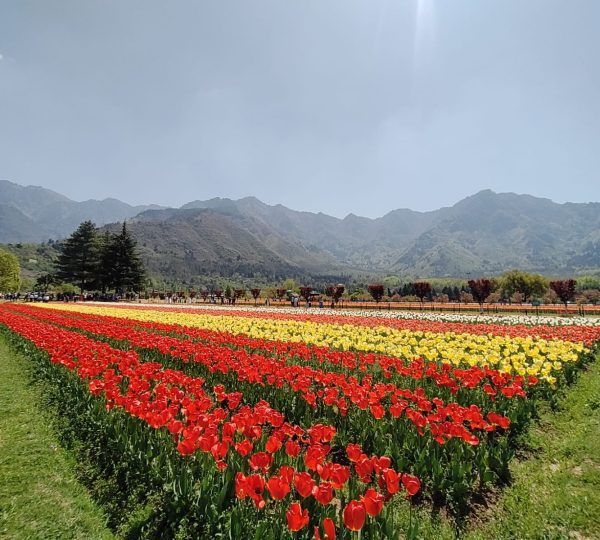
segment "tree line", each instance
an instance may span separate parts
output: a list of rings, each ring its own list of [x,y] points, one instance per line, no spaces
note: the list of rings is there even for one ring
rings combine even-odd
[[[289,299],[290,292],[309,302],[322,296],[329,297],[333,308],[343,296],[355,299],[370,297],[379,302],[384,299],[393,301],[408,300],[447,302],[476,302],[480,304],[506,301],[517,303],[541,299],[546,303],[561,302],[565,304],[575,299],[576,289],[587,285],[585,276],[580,284],[573,279],[557,280],[552,281],[538,274],[532,274],[518,270],[512,270],[499,277],[475,279],[456,284],[430,283],[425,280],[404,283],[393,289],[381,283],[372,283],[351,292],[341,284],[317,287],[306,285],[299,286],[291,278],[278,287],[271,287],[262,291],[257,286],[248,289],[256,304],[262,292],[266,298]],[[113,290],[115,294],[144,290],[146,282],[146,274],[134,240],[124,222],[119,233],[100,232],[91,221],[85,221],[65,240],[57,244],[60,253],[54,271],[39,277],[35,289],[45,291],[60,283],[75,285],[81,292],[98,291],[105,294]],[[20,270],[18,261],[12,253],[0,249],[0,292],[18,291],[20,282]],[[226,285],[223,290],[219,287],[197,291],[181,292],[180,296],[199,296],[206,300],[209,296],[233,303],[246,295],[246,290],[237,286]],[[580,291],[580,297],[586,296],[588,301],[595,303],[600,300],[598,293],[587,284],[588,290]]]
[[[540,275],[530,274],[517,270],[513,270],[498,278],[482,278],[470,280],[460,286],[444,286],[437,290],[430,282],[423,280],[406,283],[397,289],[393,290],[381,283],[369,283],[365,289],[357,289],[349,293],[343,284],[315,287],[307,285],[298,285],[292,280],[286,280],[285,287],[249,288],[250,293],[256,302],[261,295],[266,299],[290,300],[291,296],[297,296],[306,302],[317,301],[324,297],[330,298],[332,308],[340,301],[343,296],[352,299],[364,299],[369,296],[376,302],[385,301],[430,301],[441,302],[492,303],[504,301],[518,303],[543,299],[545,303],[567,303],[575,299],[577,282],[573,279],[557,280],[549,280]],[[246,289],[228,285],[202,288],[198,291],[190,289],[189,293],[182,291],[175,293],[161,293],[154,291],[154,297],[163,297],[184,298],[189,294],[190,298],[201,297],[205,302],[209,299],[227,303],[233,303],[246,296]],[[599,293],[587,300],[594,302],[600,299],[600,291],[583,291]]]
[[[394,293],[388,287],[387,292],[388,298],[401,297],[405,298],[413,296],[421,302],[427,301],[469,301],[479,303],[481,307],[485,302],[512,301],[518,303],[536,300],[546,295],[551,291],[555,298],[566,305],[575,298],[577,282],[573,279],[557,280],[550,280],[538,274],[531,274],[518,270],[511,270],[499,278],[483,278],[468,280],[467,286],[455,287],[444,287],[439,294],[428,281],[420,281],[405,284]],[[368,285],[369,294],[377,303],[387,294],[384,285],[377,283]]]
[[[117,294],[140,291],[144,288],[146,273],[134,240],[124,221],[120,232],[113,234],[107,230],[101,235],[93,222],[88,220],[83,222],[62,244],[54,275],[42,276],[50,286],[52,281],[59,281],[77,286],[82,293],[89,291],[98,291],[102,293],[113,291]]]

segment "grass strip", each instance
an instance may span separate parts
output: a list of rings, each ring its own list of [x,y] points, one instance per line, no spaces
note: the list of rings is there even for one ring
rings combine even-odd
[[[597,360],[579,374],[576,384],[571,387],[559,404],[559,411],[547,411],[541,414],[540,422],[531,427],[528,445],[528,454],[522,459],[513,461],[512,468],[514,483],[503,492],[497,504],[480,514],[485,524],[468,537],[475,539],[503,538],[536,539],[600,539],[600,352],[595,355]]]
[[[102,539],[113,538],[105,524],[105,519],[84,488],[76,480],[74,459],[59,444],[44,412],[40,409],[38,391],[30,385],[26,358],[10,350],[0,337],[0,538],[23,539],[27,538]]]
[[[398,522],[406,528],[411,523],[416,537],[429,540],[590,540],[600,539],[600,352],[596,352],[596,361],[590,364],[580,373],[576,382],[559,402],[558,409],[541,411],[539,420],[530,427],[527,440],[527,449],[519,459],[514,459],[511,465],[512,483],[490,494],[486,501],[474,506],[467,521],[459,531],[454,530],[453,524],[444,513],[432,513],[425,507],[414,509],[411,517],[406,509],[398,509]]]

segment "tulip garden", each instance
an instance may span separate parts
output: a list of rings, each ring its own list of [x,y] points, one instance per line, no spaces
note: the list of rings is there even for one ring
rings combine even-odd
[[[541,402],[551,405],[592,358],[600,338],[599,320],[506,317],[358,314],[329,310],[243,309],[97,305],[93,304],[0,304],[0,331],[32,360],[36,377],[52,388],[51,405],[58,410],[65,439],[86,465],[95,496],[109,509],[111,527],[127,537],[304,538],[402,538],[414,536],[418,523],[399,519],[400,511],[417,507],[440,508],[456,520],[468,513],[472,500],[510,482],[510,463]]]

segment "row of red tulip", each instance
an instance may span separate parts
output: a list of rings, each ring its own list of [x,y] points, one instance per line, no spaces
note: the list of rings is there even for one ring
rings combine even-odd
[[[71,327],[75,325],[95,333],[102,325],[112,325],[115,339],[126,339],[130,332],[142,329],[152,333],[160,333],[185,340],[191,340],[236,350],[242,348],[259,355],[284,359],[296,358],[306,363],[312,362],[327,367],[327,371],[335,371],[337,367],[345,373],[356,371],[362,373],[369,371],[367,382],[390,379],[394,374],[415,380],[432,380],[437,386],[446,388],[454,395],[460,389],[473,389],[481,386],[487,394],[493,397],[499,392],[507,398],[524,396],[524,378],[501,372],[488,366],[474,366],[463,369],[443,363],[418,359],[410,360],[379,354],[335,350],[303,343],[252,338],[241,334],[235,334],[179,325],[135,320],[92,314],[41,310],[31,306],[13,306],[14,310]],[[165,341],[156,345],[165,354],[178,349],[178,343]],[[539,381],[534,376],[527,376],[527,386],[534,386]],[[374,373],[372,367],[376,367],[380,373]]]
[[[239,499],[250,497],[258,508],[286,498],[312,498],[325,508],[336,498],[350,500],[336,519],[352,531],[363,527],[366,514],[375,517],[381,512],[384,502],[404,487],[408,496],[414,495],[420,488],[420,481],[414,476],[398,473],[392,466],[391,460],[384,456],[367,456],[358,445],[348,445],[345,452],[348,462],[346,466],[334,461],[331,451],[336,432],[334,426],[316,425],[306,428],[286,422],[285,417],[262,400],[253,406],[243,405],[243,395],[239,392],[229,392],[220,384],[210,392],[205,391],[205,381],[176,370],[168,369],[156,362],[143,362],[135,351],[116,349],[107,344],[65,329],[15,313],[0,306],[0,323],[27,339],[48,353],[52,362],[77,373],[78,377],[87,382],[91,394],[104,397],[108,410],[119,408],[142,420],[155,429],[167,428],[183,457],[199,451],[211,456],[220,471],[234,466],[237,471],[235,490]],[[295,531],[308,525],[307,509],[302,510],[301,500],[290,503],[287,519],[289,529]],[[335,533],[335,523],[325,520],[322,525],[330,538]],[[358,481],[348,482],[353,475]]]
[[[392,383],[377,383],[373,385],[370,377],[366,375],[360,382],[356,377],[321,370],[306,366],[288,365],[285,359],[267,357],[247,352],[242,349],[233,350],[223,346],[215,346],[138,330],[131,324],[124,326],[122,320],[113,322],[104,321],[100,316],[88,321],[84,316],[76,319],[53,312],[30,308],[22,308],[24,312],[34,313],[56,324],[65,324],[114,339],[127,341],[134,347],[155,350],[187,362],[191,360],[206,367],[210,373],[234,373],[238,381],[297,392],[313,407],[322,404],[329,407],[336,407],[344,416],[352,405],[362,410],[368,410],[376,420],[381,420],[386,414],[395,419],[404,418],[414,425],[419,435],[424,435],[426,428],[440,445],[453,438],[459,438],[471,445],[479,445],[479,439],[473,431],[493,432],[498,426],[506,430],[511,423],[507,417],[490,411],[485,419],[478,405],[462,406],[454,402],[446,403],[438,397],[428,398],[422,387],[414,389],[402,388]],[[506,396],[525,396],[521,378],[514,378],[511,385],[501,389]],[[496,395],[496,389],[487,382],[483,390],[492,395]]]

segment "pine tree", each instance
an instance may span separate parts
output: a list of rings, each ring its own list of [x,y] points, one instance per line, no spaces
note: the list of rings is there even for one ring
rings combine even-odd
[[[104,294],[111,287],[110,278],[108,270],[112,267],[113,262],[112,257],[112,243],[113,245],[115,235],[111,235],[108,230],[105,230],[104,234],[99,241],[99,263],[97,267],[96,285]]]
[[[82,293],[86,290],[90,290],[94,288],[96,279],[100,253],[96,227],[90,220],[81,223],[75,232],[64,242],[57,263],[57,274],[59,278],[66,282],[78,285]]]
[[[122,293],[126,291],[136,291],[141,289],[143,285],[145,277],[145,272],[142,261],[137,252],[135,241],[127,229],[125,221],[123,224],[121,233],[111,237],[105,250],[102,262],[102,275],[107,288],[113,288],[116,293]]]

